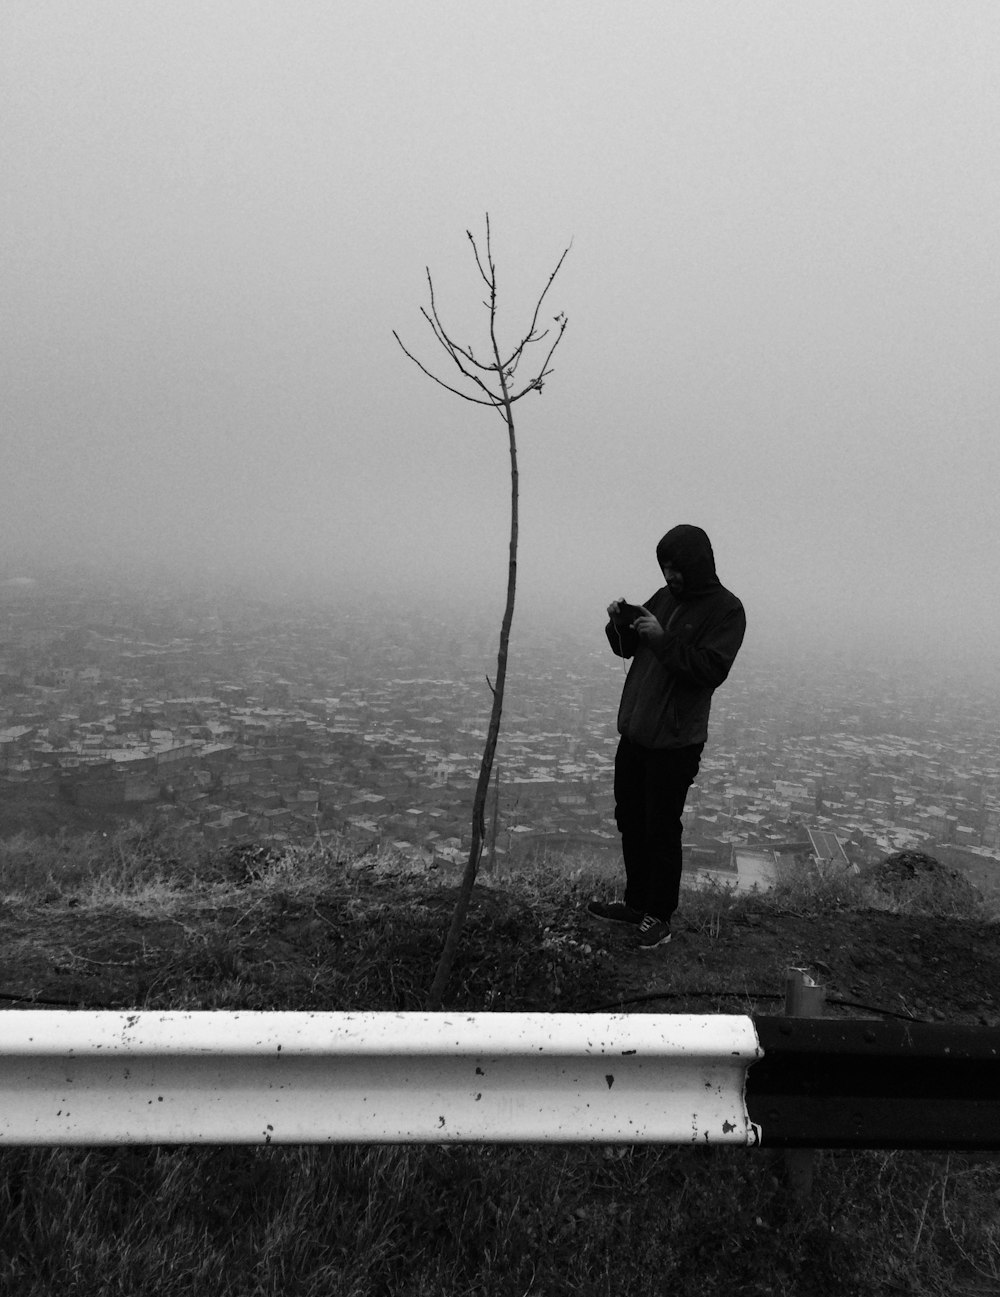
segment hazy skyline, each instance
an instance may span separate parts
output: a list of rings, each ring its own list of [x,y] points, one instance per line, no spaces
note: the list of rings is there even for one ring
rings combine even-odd
[[[431,267],[443,316],[474,339],[481,289],[465,234],[491,215],[504,311],[514,341],[564,247],[573,247],[547,301],[570,322],[544,393],[520,403],[521,581],[526,605],[599,612],[616,595],[641,601],[658,585],[654,543],[675,522],[698,522],[713,538],[721,577],[747,604],[750,637],[795,633],[821,642],[991,660],[1000,631],[999,381],[1000,9],[990,2],[576,3],[176,3],[8,1],[0,50],[3,314],[0,536],[8,567],[64,556],[303,580],[319,589],[367,589],[388,615],[403,589],[452,593],[458,608],[473,582],[500,604],[506,572],[508,457],[501,420],[436,388],[397,350],[392,329],[429,362],[438,363],[420,311]]]

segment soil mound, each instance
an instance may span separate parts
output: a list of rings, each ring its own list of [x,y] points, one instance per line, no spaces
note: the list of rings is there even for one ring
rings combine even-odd
[[[867,879],[893,900],[902,905],[919,898],[922,904],[941,911],[948,911],[959,906],[967,908],[980,898],[978,890],[961,872],[922,852],[905,850],[892,853],[866,870]]]

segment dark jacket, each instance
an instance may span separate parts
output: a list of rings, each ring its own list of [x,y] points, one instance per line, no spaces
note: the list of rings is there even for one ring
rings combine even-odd
[[[666,638],[654,649],[629,628],[617,628],[609,621],[606,632],[612,651],[624,658],[634,658],[624,685],[618,716],[618,733],[645,748],[671,748],[703,743],[706,739],[712,693],[727,677],[745,636],[745,614],[741,601],[718,581],[708,537],[698,528],[682,526],[668,533],[656,550],[661,563],[667,559],[684,575],[684,589],[677,596],[665,585],[644,603],[666,630]]]

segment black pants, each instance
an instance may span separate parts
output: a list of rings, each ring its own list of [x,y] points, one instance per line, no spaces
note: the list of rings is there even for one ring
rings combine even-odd
[[[627,905],[668,922],[677,908],[682,868],[682,814],[688,790],[698,771],[704,743],[671,749],[650,749],[639,746],[622,737],[616,754],[614,784],[616,822],[621,836],[626,878],[624,901]]]

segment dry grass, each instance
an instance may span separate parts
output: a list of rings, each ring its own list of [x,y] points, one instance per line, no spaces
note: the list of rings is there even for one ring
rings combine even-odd
[[[778,866],[778,884],[766,903],[806,911],[857,910],[872,909],[896,914],[990,921],[1000,919],[1000,906],[996,896],[984,896],[957,871],[941,866],[918,871],[908,876],[882,864],[857,873],[832,863],[814,862],[806,865]]]
[[[0,1155],[0,1210],[6,1223],[0,1265],[4,1290],[21,1296],[209,1293],[223,1297],[261,1293],[329,1297],[338,1294],[661,1294],[837,1294],[983,1294],[997,1290],[997,1165],[972,1158],[894,1154],[825,1154],[818,1156],[813,1194],[807,1209],[788,1198],[777,1161],[743,1151],[654,1148],[342,1147],[333,1148],[9,1150]]]

